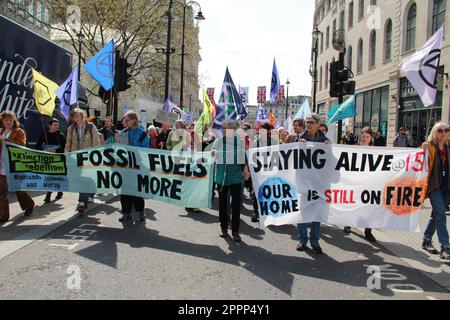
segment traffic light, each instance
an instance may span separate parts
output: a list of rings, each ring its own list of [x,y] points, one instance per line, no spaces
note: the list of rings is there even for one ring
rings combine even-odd
[[[128,63],[127,59],[125,58],[118,57],[116,60],[115,75],[115,83],[116,91],[118,92],[122,92],[127,90],[131,88],[130,79],[131,81],[132,76],[129,72],[128,69],[134,65]]]
[[[339,69],[339,61],[336,62],[332,62],[330,66],[330,97],[342,97],[348,95],[353,95],[355,92],[355,81],[349,81],[349,71],[347,68]]]
[[[98,92],[99,96],[105,104],[109,104],[110,99],[111,97],[111,92],[110,90],[106,91],[105,90],[100,84],[99,90]]]

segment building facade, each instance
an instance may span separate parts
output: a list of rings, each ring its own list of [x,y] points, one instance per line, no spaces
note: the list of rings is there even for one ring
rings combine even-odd
[[[50,38],[50,29],[47,25],[50,21],[50,14],[48,9],[43,5],[42,1],[36,0],[0,0],[0,14],[5,16],[19,24],[47,38]]]
[[[164,102],[165,54],[158,53],[156,49],[165,48],[167,33],[167,22],[163,17],[161,21],[163,25],[154,36],[156,42],[148,46],[147,51],[154,59],[155,63],[147,70],[143,70],[136,80],[136,84],[130,89],[125,92],[120,93],[118,116],[122,115],[126,104],[128,108],[138,111],[145,110],[149,120],[156,117],[157,109],[161,108]],[[78,63],[78,45],[74,45],[72,38],[76,39],[76,32],[72,36],[65,32],[60,31],[63,22],[52,16],[48,6],[48,1],[30,0],[0,0],[0,13],[21,25],[43,36],[60,45],[73,54],[74,65]],[[184,107],[192,112],[194,116],[199,114],[201,104],[198,95],[199,90],[198,67],[201,60],[199,38],[199,26],[194,20],[194,12],[191,7],[186,12],[186,38],[184,84]],[[173,10],[174,19],[172,29],[172,47],[176,50],[171,56],[171,64],[169,82],[169,94],[176,104],[180,104],[181,62],[182,7],[178,5]],[[106,115],[106,105],[95,94],[89,94],[89,107],[100,111],[102,116]],[[81,73],[81,83],[95,93],[98,85],[82,68]],[[161,17],[166,9],[161,6]],[[87,50],[82,47],[85,56]],[[128,62],[134,62],[131,57]],[[90,26],[93,30],[96,26]]]
[[[352,130],[358,135],[363,127],[370,126],[373,130],[378,131],[387,139],[387,145],[391,146],[399,128],[404,127],[409,131],[418,147],[425,139],[436,121],[449,121],[449,101],[448,74],[450,66],[450,28],[445,29],[445,40],[443,45],[438,78],[438,95],[436,103],[432,107],[425,108],[416,92],[409,82],[399,71],[399,64],[422,46],[448,19],[449,0],[316,0],[314,23],[322,33],[318,40],[318,60],[317,111],[324,116],[331,108],[337,104],[337,100],[329,97],[329,67],[331,62],[339,59],[339,52],[333,48],[333,35],[336,30],[344,30],[345,38],[345,66],[352,70],[356,84],[356,106],[358,115],[354,118],[344,121],[344,130]]]
[[[287,109],[289,118],[290,116],[293,121],[295,116],[303,104],[305,99],[308,99],[309,106],[311,106],[312,101],[311,97],[301,95],[299,96],[289,96],[289,104],[287,108],[286,107],[286,105],[274,104],[267,102],[264,106],[265,111],[268,116],[272,111],[281,127],[286,119],[286,109]],[[248,115],[245,120],[254,126],[256,119],[259,106],[255,105],[247,105]]]

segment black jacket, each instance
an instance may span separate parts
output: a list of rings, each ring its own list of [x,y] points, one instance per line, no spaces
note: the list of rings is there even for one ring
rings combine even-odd
[[[59,131],[58,131],[54,133],[47,132],[43,134],[37,143],[36,147],[40,150],[44,150],[43,146],[48,145],[54,146],[58,146],[60,147],[56,149],[56,153],[64,153],[66,142],[66,137]]]
[[[171,131],[170,129],[167,133],[163,133],[162,131],[158,134],[157,139],[158,148],[160,148],[159,144],[162,142],[164,143],[164,147],[161,149],[166,150],[167,150],[166,145],[167,140],[169,135]]]

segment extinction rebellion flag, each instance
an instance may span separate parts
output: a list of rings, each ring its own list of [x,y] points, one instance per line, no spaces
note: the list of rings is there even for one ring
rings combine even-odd
[[[437,82],[438,70],[440,63],[441,50],[442,46],[444,25],[426,42],[426,44],[410,57],[405,60],[401,63],[400,68],[417,92],[421,99],[425,107],[431,106],[435,103],[437,90]]]

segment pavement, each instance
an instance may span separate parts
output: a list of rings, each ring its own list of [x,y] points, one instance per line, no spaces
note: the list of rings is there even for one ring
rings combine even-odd
[[[448,265],[420,250],[421,234],[375,231],[379,244],[368,244],[363,238],[361,229],[346,237],[340,227],[326,226],[322,228],[322,246],[326,254],[318,256],[310,252],[300,253],[296,251],[297,233],[294,226],[273,227],[263,230],[250,221],[252,204],[247,200],[244,205],[241,227],[243,242],[239,244],[218,237],[219,229],[216,199],[214,209],[205,209],[198,213],[189,214],[181,208],[150,200],[146,201],[147,222],[125,225],[118,222],[120,204],[117,197],[98,196],[85,216],[79,218],[75,211],[77,194],[67,194],[58,202],[43,206],[44,194],[33,194],[38,206],[30,218],[24,219],[17,203],[12,203],[13,220],[0,227],[0,299],[158,299],[201,300],[205,299],[236,300],[276,300],[280,299],[297,300],[313,299],[354,300],[393,299],[422,300],[450,300],[448,281]],[[382,270],[379,284],[371,278],[370,270],[374,267]],[[424,223],[430,208],[426,206],[422,213]],[[79,274],[81,279],[78,287],[74,277]]]
[[[414,268],[420,271],[425,275],[443,287],[450,291],[450,264],[441,263],[442,261],[438,255],[432,255],[424,251],[421,247],[423,239],[423,233],[416,233],[389,231],[374,230],[373,234],[383,246]],[[428,200],[421,212],[421,230],[425,230],[431,213],[431,205]],[[440,250],[440,245],[437,240],[437,235],[434,236],[434,244],[437,249]],[[447,219],[447,229],[450,230],[450,216]]]

